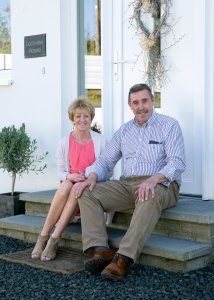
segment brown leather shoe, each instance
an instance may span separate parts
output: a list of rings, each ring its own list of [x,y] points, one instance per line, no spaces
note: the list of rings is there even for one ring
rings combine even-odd
[[[112,260],[104,269],[101,274],[101,277],[107,279],[119,280],[123,278],[123,277],[127,271],[128,268],[133,262],[132,258],[126,257],[118,253],[116,253]]]
[[[99,250],[95,250],[93,257],[85,261],[84,264],[85,269],[90,272],[93,273],[101,272],[109,263],[112,259],[114,257],[115,251],[111,249],[103,249]]]

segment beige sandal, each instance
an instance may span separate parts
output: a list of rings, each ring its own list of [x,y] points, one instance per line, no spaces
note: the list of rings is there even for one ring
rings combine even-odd
[[[42,236],[40,234],[37,240],[36,244],[31,254],[31,258],[34,259],[40,259],[41,255],[45,248],[49,238],[48,234],[47,236]]]
[[[59,241],[60,241],[60,238],[53,238],[52,235],[49,239],[47,244],[43,252],[42,253],[41,257],[41,261],[49,261],[54,259],[56,255],[57,250]]]

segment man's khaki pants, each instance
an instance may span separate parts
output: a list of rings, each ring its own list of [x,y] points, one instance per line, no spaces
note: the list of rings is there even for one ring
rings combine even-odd
[[[131,177],[121,177],[120,180],[114,180],[102,183],[97,183],[93,190],[86,189],[80,198],[79,203],[81,214],[83,251],[96,246],[104,246],[108,247],[108,238],[106,230],[106,223],[103,211],[104,212],[108,212],[121,211],[134,208],[134,210],[130,225],[126,233],[120,243],[118,253],[122,254],[131,258],[136,261],[144,246],[145,242],[152,232],[161,215],[162,210],[176,205],[179,194],[179,188],[176,182],[171,183],[171,184],[168,188],[159,183],[155,189],[155,198],[151,198],[151,193],[150,191],[148,200],[143,202],[138,199],[136,192],[139,186],[148,176],[135,176]]]

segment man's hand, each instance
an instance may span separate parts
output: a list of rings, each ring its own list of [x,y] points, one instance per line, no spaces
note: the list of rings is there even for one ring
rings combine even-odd
[[[152,198],[156,197],[155,196],[155,188],[159,182],[160,183],[166,181],[166,179],[164,175],[158,173],[154,175],[148,178],[148,179],[141,183],[138,189],[135,193],[138,194],[139,200],[141,200],[143,202],[148,200],[149,193],[151,192]]]
[[[89,187],[89,189],[91,192],[96,184],[97,176],[95,173],[90,173],[88,178],[85,181],[76,183],[73,187],[73,189],[72,189],[74,193],[76,198],[79,198],[86,187]]]

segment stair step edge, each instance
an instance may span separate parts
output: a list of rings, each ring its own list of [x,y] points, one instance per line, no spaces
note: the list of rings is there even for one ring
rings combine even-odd
[[[214,201],[204,201],[200,199],[191,198],[187,198],[181,197],[178,202],[178,204],[174,207],[167,209],[162,212],[161,219],[170,220],[189,222],[193,223],[210,224],[214,224]],[[46,204],[51,204],[51,202],[56,190],[48,190],[44,191],[29,193],[24,193],[20,195],[20,200],[28,202]],[[118,213],[132,214],[133,210],[129,210]]]
[[[147,254],[164,257],[170,259],[182,261],[190,260],[194,258],[210,254],[212,250],[212,246],[210,244],[186,240],[175,238],[152,234],[148,241],[146,242],[142,253]],[[9,230],[13,230],[22,231],[30,233],[39,233],[43,225],[45,218],[41,217],[26,215],[19,215],[0,219],[0,228],[5,228],[5,227]],[[66,228],[63,233],[62,238],[69,239],[74,239],[81,242],[81,231],[80,224],[73,224]],[[125,233],[125,230],[120,229],[108,228],[108,233],[110,237],[110,243],[112,247],[118,248],[120,241]]]

